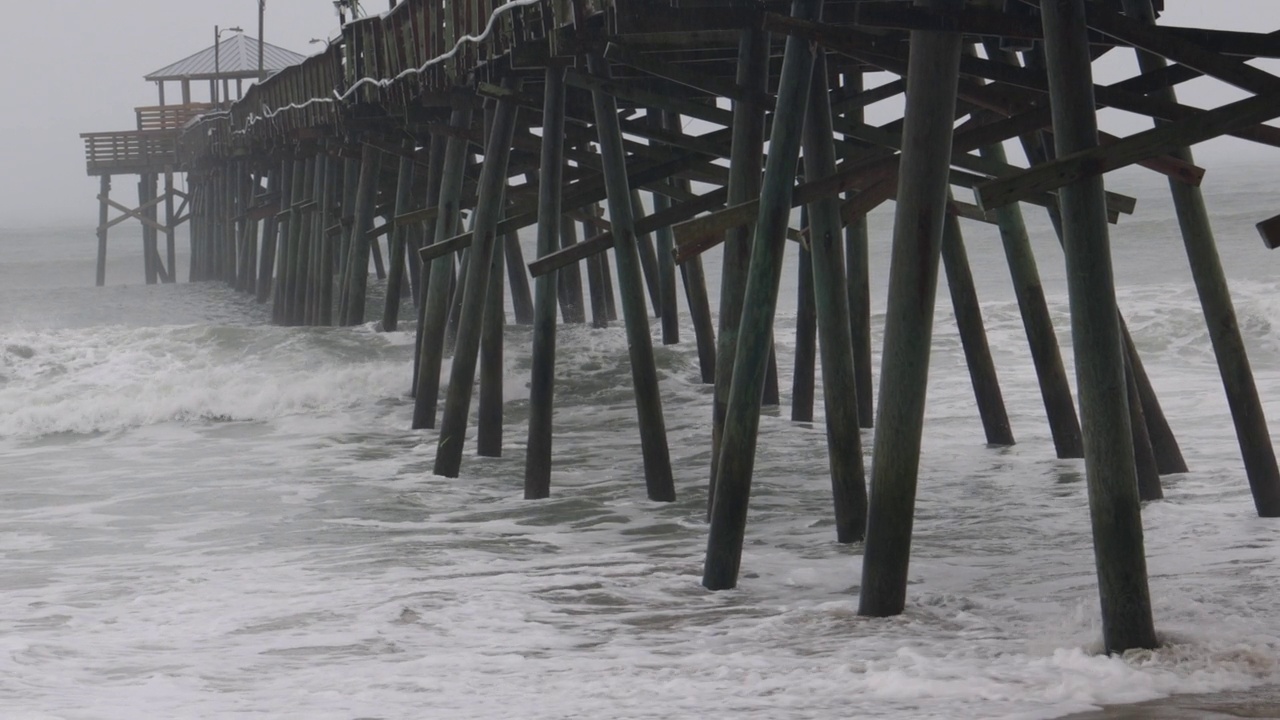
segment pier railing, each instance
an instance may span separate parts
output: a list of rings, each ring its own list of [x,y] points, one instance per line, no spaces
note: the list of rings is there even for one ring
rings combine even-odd
[[[376,103],[392,112],[429,95],[445,96],[454,89],[484,78],[488,65],[508,54],[519,42],[545,40],[557,25],[570,20],[567,0],[515,0],[507,4],[498,0],[407,0],[385,15],[360,19],[345,25],[341,38],[322,52],[255,85],[227,111],[206,114],[180,136],[179,153],[184,163],[198,162],[199,158],[228,156],[234,149],[307,128],[342,128],[348,121],[348,111],[361,105]]]
[[[137,119],[137,131],[178,130],[196,116],[212,111],[216,106],[206,103],[189,103],[178,105],[146,106],[135,108]]]
[[[177,131],[119,131],[115,132],[86,133],[81,135],[85,143],[87,169],[89,175],[105,175],[153,172],[160,168],[177,165]]]

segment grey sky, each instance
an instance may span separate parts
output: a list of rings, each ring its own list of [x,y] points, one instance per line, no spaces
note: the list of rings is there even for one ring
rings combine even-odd
[[[6,4],[6,40],[0,44],[0,66],[5,69],[0,87],[0,153],[5,171],[0,181],[0,227],[52,223],[95,223],[97,182],[85,176],[80,132],[126,130],[134,126],[133,107],[157,103],[156,85],[142,81],[143,75],[211,45],[214,25],[237,26],[256,36],[258,0],[12,0]],[[1164,23],[1267,32],[1280,28],[1280,0],[1168,0]],[[296,52],[310,54],[320,49],[307,41],[337,33],[337,19],[331,0],[267,0],[266,40]],[[1275,149],[1254,147],[1241,141],[1222,140],[1202,149],[1200,163],[1211,167],[1214,161],[1267,158]],[[1179,87],[1182,101],[1203,106],[1221,104],[1242,94],[1203,79]],[[1099,69],[1100,80],[1115,72],[1113,80],[1133,72],[1132,53],[1114,52]],[[1108,116],[1103,121],[1112,132],[1133,132],[1144,124]],[[133,197],[128,178],[119,178],[116,188],[125,203]],[[365,0],[369,11],[385,11],[387,0]],[[181,101],[176,84],[166,89],[169,102]],[[196,99],[203,99],[207,85],[196,90]]]

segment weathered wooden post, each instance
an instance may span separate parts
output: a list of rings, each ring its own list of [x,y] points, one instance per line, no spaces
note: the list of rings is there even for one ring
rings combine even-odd
[[[477,204],[472,230],[473,234],[465,282],[459,289],[462,300],[462,308],[434,466],[434,473],[446,477],[457,477],[460,467],[487,298],[492,294],[489,282],[496,242],[495,230],[504,206],[503,191],[507,181],[507,171],[517,116],[518,106],[514,98],[505,96],[497,100],[493,124],[486,143],[484,160],[477,186]],[[519,90],[519,79],[505,78],[502,86],[514,92]]]
[[[503,242],[502,249],[505,256],[509,289],[513,304],[513,316],[516,325],[532,325],[534,313],[533,302],[527,267],[519,241],[518,233],[513,231],[506,234]]]
[[[1015,444],[986,335],[975,284],[971,272],[958,219],[954,214],[948,213],[944,222],[941,255],[957,325],[987,443],[991,445],[1008,446]]]
[[[104,286],[105,282],[109,213],[109,199],[111,187],[111,176],[103,173],[100,177],[99,206],[99,220],[97,230],[98,248],[95,281],[98,287]]]
[[[401,225],[393,230],[389,246],[388,281],[383,316],[380,329],[384,331],[393,331],[397,329],[399,312],[402,301],[402,284],[406,271],[406,239],[409,231],[407,225]],[[395,216],[403,215],[408,211],[414,179],[414,162],[411,156],[414,149],[412,142],[402,142],[397,175],[394,211]]]
[[[556,338],[556,303],[558,272],[554,270],[535,279],[535,311],[529,407],[529,424],[525,470],[524,495],[525,499],[542,499],[550,496],[550,486]],[[561,236],[565,98],[564,68],[548,67],[545,74],[542,137],[538,204],[537,255],[543,257],[556,250]]]
[[[584,324],[586,320],[581,263],[574,263],[557,271],[559,303],[563,322],[571,324]],[[577,236],[574,221],[562,218],[556,222],[560,228],[559,247],[567,247],[577,243]],[[535,325],[537,324],[535,306]]]
[[[838,542],[849,543],[862,540],[864,535],[867,497],[859,424],[855,367],[843,256],[839,200],[834,196],[826,196],[808,205],[809,231],[813,289],[820,345],[828,450]],[[825,54],[819,50],[815,59],[803,135],[806,181],[815,181],[836,174],[836,160]]]
[[[637,235],[637,247],[645,284],[651,304],[654,317],[662,317],[663,313],[658,261],[652,238],[646,233]],[[630,191],[630,201],[633,216],[645,214],[639,189],[633,188]]]
[[[1131,433],[1125,391],[1124,359],[1114,293],[1102,177],[1095,176],[1063,186],[1059,191],[1064,235],[1088,488],[1102,608],[1104,644],[1107,653],[1157,646],[1151,611]],[[1053,0],[1041,4],[1056,149],[1059,156],[1098,145],[1084,0]]]
[[[338,233],[331,233],[328,224],[336,219],[334,206],[337,192],[340,185],[341,162],[337,156],[326,153],[322,158],[325,168],[320,214],[322,220],[319,235],[318,261],[319,269],[316,323],[321,326],[331,326],[333,319],[333,294],[336,264],[335,251]]]
[[[614,256],[617,266],[639,424],[647,491],[650,501],[673,501],[675,494],[660,393],[647,314],[644,305],[644,291],[638,238],[634,229],[634,218],[616,102],[612,97],[598,89],[591,91],[614,241]],[[588,70],[595,76],[608,79],[608,64],[599,54],[589,53],[587,57]]]
[[[348,288],[345,294],[345,302],[340,310],[339,325],[358,325],[364,321],[369,262],[372,251],[368,233],[372,226],[382,159],[382,152],[371,144],[364,144],[362,151],[359,180],[350,232],[350,240],[344,285]]]
[[[715,383],[716,353],[715,322],[712,315],[701,256],[696,256],[680,264],[681,277],[685,290],[686,301],[689,308],[699,359],[701,381],[705,384]],[[681,128],[680,116],[676,113],[664,112],[664,120],[666,128],[674,130]],[[687,192],[691,192],[691,183],[686,179],[676,180],[678,187]]]
[[[657,269],[661,328],[663,345],[679,344],[679,327],[675,264],[673,252],[674,246],[674,237],[670,225],[655,230],[654,236],[657,254]],[[665,195],[657,191],[650,193],[654,214],[670,208],[670,199]],[[651,108],[646,111],[646,122],[650,127],[661,129],[665,127],[662,111]]]
[[[492,256],[488,279],[488,288],[485,296],[480,339],[478,416],[476,438],[478,455],[484,457],[500,457],[502,453],[504,384],[503,335],[506,323],[504,281],[503,277],[505,254],[501,248],[495,247]],[[494,243],[502,242],[495,236]]]
[[[260,260],[258,264],[258,271],[256,291],[256,301],[263,304],[271,296],[278,230],[278,214],[271,214],[263,224],[262,239],[260,245]],[[282,170],[273,167],[268,171],[267,192],[272,195],[278,194],[283,196],[281,180],[283,176]],[[195,254],[193,247],[193,259]]]
[[[422,341],[432,265],[419,260],[417,264],[416,298],[416,318],[413,373],[411,383],[410,396],[416,396],[422,356]],[[444,163],[449,139],[442,133],[432,134],[429,145],[430,152],[423,208],[428,210],[438,207],[441,186],[443,181]],[[420,241],[420,248],[424,248],[434,243],[436,222],[423,223]],[[411,251],[413,255],[417,257],[417,251]]]
[[[1028,342],[1057,456],[1061,458],[1083,458],[1081,432],[1069,383],[1048,309],[1040,277],[1020,206],[1016,203],[996,208],[994,213]],[[995,144],[980,149],[980,156],[1004,164],[1008,163],[1002,144]],[[988,53],[1000,52],[993,42],[987,46]]]
[[[290,325],[303,325],[305,321],[305,303],[309,277],[307,270],[310,260],[312,228],[314,214],[311,209],[315,204],[315,180],[317,159],[315,153],[309,153],[303,162],[303,179],[300,197],[300,207],[296,209],[298,226],[296,230],[297,242],[293,254],[292,278],[288,309],[288,320]]]
[[[1258,394],[1201,192],[1198,188],[1171,179],[1169,184],[1185,247],[1232,416],[1257,512],[1264,517],[1280,517],[1280,475],[1264,412]],[[1145,24],[1154,24],[1155,18],[1150,0],[1123,0],[1124,12]],[[1162,57],[1139,50],[1138,59],[1143,73],[1163,69],[1167,64]],[[1171,86],[1152,93],[1157,97],[1176,102],[1176,93]],[[1188,162],[1194,162],[1190,148],[1181,148],[1171,154]]]
[[[768,93],[769,38],[767,33],[754,26],[741,30],[737,60],[737,85],[746,92],[748,100],[734,101],[731,142],[730,171],[727,192],[727,204],[731,207],[759,197],[764,143],[764,107],[752,100]],[[713,506],[721,443],[725,422],[736,354],[748,266],[750,261],[753,227],[749,225],[728,230],[723,247],[722,272],[714,391],[713,396],[710,477],[708,492],[708,514]],[[798,141],[800,124],[796,123],[796,131]]]
[[[600,253],[591,256],[586,259],[586,269],[588,281],[588,288],[591,307],[592,327],[597,328],[607,328],[610,318],[608,307],[607,289],[605,283],[605,274],[607,270],[607,260],[604,254]],[[583,223],[584,236],[588,238],[592,236],[591,225]]]
[[[772,341],[772,330],[801,140],[814,59],[814,46],[804,39],[790,35],[786,43],[773,125],[743,297],[722,436],[720,440],[703,585],[713,591],[736,586],[743,542],[754,462],[760,411]],[[822,0],[793,0],[791,13],[794,18],[816,22],[821,15]]]
[[[795,342],[792,385],[791,418],[792,422],[809,422],[813,420],[817,342],[817,323],[814,297],[812,253],[807,246],[801,246],[797,266],[797,284]],[[802,208],[801,232],[809,232],[811,228],[807,206]]]
[[[177,283],[175,222],[176,218],[174,202],[175,193],[174,174],[170,168],[166,167],[165,176],[165,210],[166,258],[168,271],[167,283]]]
[[[860,427],[871,428],[874,422],[873,399],[871,312],[869,272],[869,234],[867,218],[865,212],[849,222],[845,229],[847,282],[851,332],[855,361],[855,374],[859,421]],[[843,73],[844,86],[849,92],[861,94],[864,87],[862,70]],[[860,124],[864,122],[864,105],[859,104],[845,115],[849,120]]]
[[[896,615],[904,610],[937,279],[944,218],[946,214],[949,164],[962,37],[959,33],[911,31],[909,65],[883,352],[893,362],[882,365],[859,613],[872,616]],[[939,10],[962,9],[964,0],[917,0],[916,6]]]
[[[283,325],[297,325],[295,318],[297,289],[299,281],[299,263],[303,233],[303,215],[301,209],[308,191],[307,159],[296,154],[292,163],[293,169],[290,195],[287,204],[288,232],[283,238],[280,266],[277,271],[279,291],[276,296],[276,307],[272,309],[277,323]]]
[[[438,401],[443,349],[443,339],[454,273],[454,255],[446,254],[431,261],[420,339],[420,362],[418,375],[415,382],[415,405],[412,429],[434,428]],[[459,208],[468,150],[465,138],[454,136],[448,139],[443,166],[435,228],[432,234],[433,242],[439,242],[453,236],[459,226]],[[469,127],[471,119],[471,108],[453,110],[449,126],[463,130]]]
[[[289,209],[292,205],[298,178],[296,158],[290,153],[282,162],[281,176],[282,180],[280,195],[280,210],[277,214],[278,222],[278,237],[273,246],[275,253],[275,277],[271,288],[272,310],[272,321],[277,324],[284,324],[283,315],[285,291],[287,285],[289,242],[293,217]]]

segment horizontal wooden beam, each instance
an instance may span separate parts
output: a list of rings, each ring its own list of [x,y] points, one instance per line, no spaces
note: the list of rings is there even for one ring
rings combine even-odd
[[[1118,141],[1068,155],[1036,166],[1022,173],[995,180],[978,187],[976,191],[980,207],[990,210],[1015,202],[1033,193],[1050,191],[1072,182],[1133,164],[1142,159],[1165,153],[1219,136],[1231,130],[1254,125],[1280,116],[1280,93],[1252,97],[1148,130]]]

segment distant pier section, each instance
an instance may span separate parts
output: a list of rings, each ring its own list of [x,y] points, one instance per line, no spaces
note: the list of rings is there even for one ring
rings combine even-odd
[[[216,44],[145,76],[146,81],[157,83],[158,105],[135,108],[137,126],[132,130],[83,133],[87,174],[100,177],[97,274],[96,284],[104,285],[108,234],[109,228],[135,218],[144,226],[144,275],[147,283],[176,281],[174,230],[189,219],[189,194],[175,186],[175,174],[185,171],[178,155],[178,135],[196,117],[231,106],[233,86],[236,99],[242,98],[245,80],[255,81],[305,60],[304,56],[237,32],[225,38],[215,29]],[[111,198],[112,177],[138,175],[138,205],[131,208]],[[167,104],[166,86],[176,82],[181,94],[181,104]],[[158,235],[165,235],[165,259],[158,252]],[[193,84],[198,95],[208,83],[204,101],[193,101]],[[162,193],[156,189],[161,177],[164,183]],[[164,209],[164,221],[159,220],[160,207]],[[111,218],[113,209],[120,215]]]

